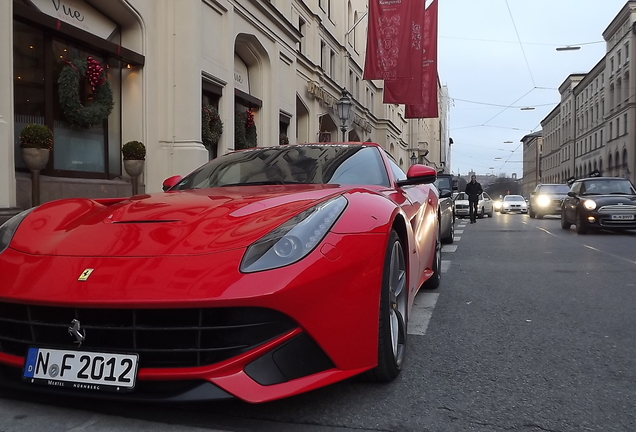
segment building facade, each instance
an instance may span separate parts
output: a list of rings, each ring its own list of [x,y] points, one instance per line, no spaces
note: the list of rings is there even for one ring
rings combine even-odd
[[[131,195],[130,179],[122,168],[121,146],[132,139],[145,143],[147,151],[145,169],[139,179],[141,192],[159,192],[165,178],[178,174],[184,175],[217,155],[231,151],[247,139],[243,134],[248,123],[252,131],[250,145],[266,146],[321,141],[374,141],[391,153],[404,170],[408,169],[415,149],[419,160],[441,169],[448,163],[448,92],[439,85],[440,119],[405,120],[404,106],[383,104],[383,82],[362,80],[366,41],[366,0],[50,0],[7,0],[0,3],[0,52],[7,61],[0,63],[0,212],[10,213],[31,206],[31,177],[21,158],[18,136],[23,126],[30,123],[46,124],[54,131],[54,147],[48,166],[42,171],[41,202],[68,197],[114,197]],[[86,61],[91,56],[105,69],[113,106],[109,115],[89,127],[77,127],[60,102],[60,76],[69,73],[75,61]],[[202,106],[218,113],[222,129],[219,140],[206,147],[202,138]],[[352,115],[343,126],[334,107],[345,91],[349,94],[354,106]],[[82,82],[77,91],[84,106],[101,100],[95,90]]]
[[[636,24],[636,0],[628,0],[603,33],[606,44],[606,55],[586,74],[574,74],[569,76],[559,88],[562,100],[541,122],[543,137],[543,150],[539,158],[540,181],[544,183],[565,183],[568,179],[584,177],[597,170],[605,176],[623,177],[635,182],[634,171],[636,167],[636,74],[632,70],[635,66]],[[532,168],[524,163],[524,177],[531,174]]]
[[[540,178],[540,165],[539,163],[542,152],[543,142],[542,132],[537,132],[524,136],[521,140],[523,147],[523,176],[521,180],[521,194],[526,197],[529,197],[531,193],[541,181]]]

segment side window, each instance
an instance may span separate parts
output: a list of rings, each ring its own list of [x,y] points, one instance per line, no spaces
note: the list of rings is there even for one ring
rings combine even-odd
[[[394,177],[396,181],[403,180],[404,180],[408,177],[407,176],[404,172],[393,160],[393,159],[389,158],[389,164]]]
[[[484,193],[483,196],[485,200],[489,200],[491,199],[489,195],[486,193]]]
[[[571,191],[572,191],[577,194],[580,194],[581,187],[582,183],[581,182],[578,182],[574,183],[571,189]]]

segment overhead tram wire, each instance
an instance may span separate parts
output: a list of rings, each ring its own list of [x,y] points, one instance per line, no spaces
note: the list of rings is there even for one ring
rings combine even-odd
[[[506,0],[506,5],[513,25],[519,44],[520,47],[522,51],[524,59],[530,75],[533,87],[536,88],[536,84],[527,58],[523,44],[520,38],[518,30],[513,16],[509,6],[508,0]]]

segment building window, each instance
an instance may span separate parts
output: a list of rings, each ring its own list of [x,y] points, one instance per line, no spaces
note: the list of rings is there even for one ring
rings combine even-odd
[[[321,41],[320,46],[320,62],[321,68],[325,71],[327,70],[326,63],[326,45],[324,41]]]
[[[330,70],[330,77],[335,79],[336,71],[336,56],[335,52],[331,50],[330,53],[330,66],[329,64]]]
[[[100,53],[66,40],[56,34],[34,28],[22,22],[14,21],[14,73],[15,79],[14,98],[15,167],[20,170],[26,169],[19,150],[19,133],[24,126],[29,123],[45,124],[54,132],[55,144],[48,165],[42,173],[48,175],[70,177],[95,178],[114,178],[121,175],[121,128],[118,120],[121,116],[120,95],[122,76],[121,61],[105,57]],[[68,122],[60,106],[57,82],[61,72],[71,61],[78,59],[85,60],[90,55],[104,67],[113,94],[114,108],[109,117],[101,123],[88,128],[76,128]],[[80,89],[80,99],[83,104],[90,104],[93,98],[92,87],[85,82]]]

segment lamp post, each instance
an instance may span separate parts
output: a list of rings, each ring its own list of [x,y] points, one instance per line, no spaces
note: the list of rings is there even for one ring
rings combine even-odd
[[[412,152],[412,156],[411,154],[410,159],[411,165],[415,165],[417,163],[418,159],[418,158],[415,154],[415,152]]]
[[[350,120],[353,103],[346,89],[343,87],[342,93],[342,97],[336,103],[336,108],[338,117],[341,122],[340,128],[342,132],[342,141],[345,142],[347,141],[346,136],[348,125],[349,120]]]

